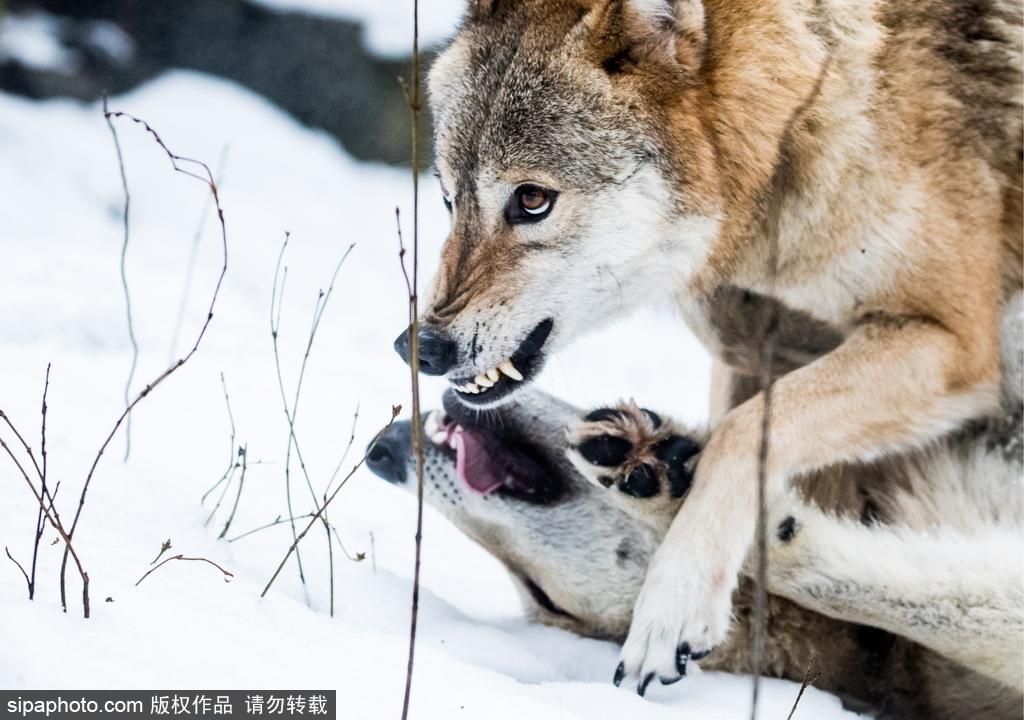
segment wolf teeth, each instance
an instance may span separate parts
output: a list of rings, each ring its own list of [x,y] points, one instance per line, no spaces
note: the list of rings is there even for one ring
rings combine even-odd
[[[498,370],[505,375],[515,381],[520,382],[524,380],[524,376],[517,370],[510,359],[507,359],[500,364],[499,363],[497,370]]]
[[[476,376],[472,382],[459,386],[454,386],[458,391],[468,394],[479,394],[485,392],[497,383],[503,375],[513,381],[522,382],[525,376],[515,367],[509,357],[495,367],[488,370]]]

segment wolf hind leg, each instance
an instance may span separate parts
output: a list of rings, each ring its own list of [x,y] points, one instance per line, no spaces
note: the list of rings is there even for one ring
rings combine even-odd
[[[800,503],[786,503],[773,507],[769,527],[768,590],[800,605],[839,620],[876,627],[910,639],[950,659],[1019,691],[1024,690],[1024,578],[1022,574],[1021,537],[1012,531],[990,528],[973,533],[944,529],[925,532],[891,526],[869,525],[831,515]]]

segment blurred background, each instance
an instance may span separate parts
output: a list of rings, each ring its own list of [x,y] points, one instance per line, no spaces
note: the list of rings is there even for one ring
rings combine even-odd
[[[32,99],[67,97],[85,101],[121,94],[171,69],[193,70],[229,80],[269,99],[304,125],[323,130],[339,141],[355,158],[401,164],[410,159],[410,113],[396,78],[410,78],[411,20],[406,3],[383,0],[186,0],[8,0],[0,3],[0,14],[9,13],[0,31],[0,90]],[[421,32],[424,62],[428,65],[435,48],[452,32],[461,8],[461,0],[425,2]],[[423,150],[429,151],[429,114],[424,119]]]

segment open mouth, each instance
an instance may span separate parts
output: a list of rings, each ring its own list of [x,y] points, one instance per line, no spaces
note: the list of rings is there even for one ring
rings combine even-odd
[[[454,453],[457,478],[462,486],[475,493],[486,496],[496,494],[539,504],[552,502],[561,494],[550,469],[534,449],[504,433],[500,436],[493,430],[460,422],[444,411],[433,411],[424,420],[424,435],[432,443]]]
[[[504,397],[515,390],[517,386],[531,379],[543,364],[543,348],[553,327],[553,320],[549,318],[538,324],[511,355],[493,368],[472,378],[457,378],[450,381],[460,400],[469,404],[488,404]]]

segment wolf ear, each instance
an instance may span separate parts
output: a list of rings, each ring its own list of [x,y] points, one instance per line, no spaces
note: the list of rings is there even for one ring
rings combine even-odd
[[[613,50],[612,60],[604,64],[611,73],[616,70],[624,58],[641,59],[645,57],[676,65],[688,73],[695,73],[700,70],[704,57],[706,40],[704,7],[702,0],[598,0],[591,8],[585,20],[596,40]]]

